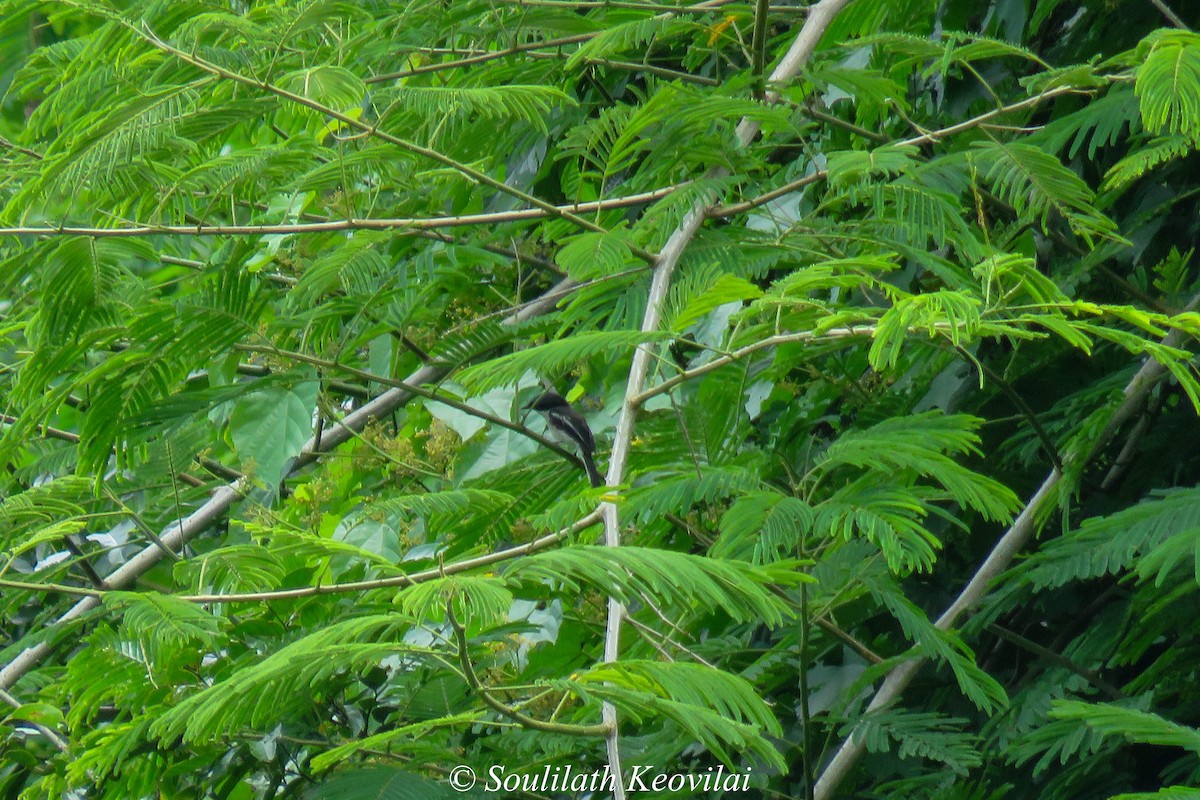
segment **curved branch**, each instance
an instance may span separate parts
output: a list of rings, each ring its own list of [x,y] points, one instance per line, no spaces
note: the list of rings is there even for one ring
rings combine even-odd
[[[583,470],[584,466],[582,459],[556,442],[535,432],[524,425],[479,409],[443,393],[404,381],[386,377],[334,361],[293,351],[267,346],[241,344],[234,347],[238,350],[275,356],[328,369],[341,371],[364,380],[403,390],[417,396],[452,407],[468,415],[512,431],[533,440],[543,447],[554,452]]]
[[[60,751],[66,752],[69,743],[56,731],[49,727],[39,722],[33,721],[26,722],[37,730]],[[1,688],[0,691],[0,700],[15,708],[21,708],[23,704],[20,700]]]
[[[573,725],[539,720],[529,716],[496,699],[480,680],[470,659],[467,639],[465,629],[457,620],[453,612],[451,600],[446,607],[447,620],[454,630],[461,666],[468,683],[485,704],[502,715],[529,729],[550,733],[580,736],[606,736],[610,730],[608,724],[604,723],[597,725]]]
[[[710,193],[695,203],[669,238],[657,260],[641,328],[645,332],[657,330],[673,272],[684,250],[694,237],[717,200],[715,193]],[[632,442],[634,425],[639,406],[635,401],[643,391],[652,355],[649,347],[641,346],[635,352],[617,425],[606,484],[614,487],[622,482]],[[834,18],[851,0],[821,0],[809,9],[809,16],[782,60],[770,76],[770,81],[777,84],[794,76],[812,54],[825,31]],[[615,778],[613,800],[624,800],[625,794],[621,769],[618,726],[615,706],[608,702],[603,705],[603,720],[612,727],[606,742],[610,772]],[[619,599],[609,596],[603,661],[610,663],[618,660],[621,622],[626,611]],[[604,503],[605,546],[620,547],[621,539],[617,505]],[[761,126],[755,120],[743,119],[737,126],[737,143],[744,148],[757,136]],[[763,99],[774,103],[777,94],[769,91]],[[714,169],[709,175],[727,175],[724,169]]]

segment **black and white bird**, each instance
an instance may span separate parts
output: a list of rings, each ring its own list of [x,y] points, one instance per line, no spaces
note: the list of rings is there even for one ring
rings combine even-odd
[[[539,412],[545,417],[551,437],[558,441],[570,444],[578,449],[592,486],[597,488],[605,484],[594,463],[595,441],[586,419],[559,394],[553,390],[544,392],[528,407]]]

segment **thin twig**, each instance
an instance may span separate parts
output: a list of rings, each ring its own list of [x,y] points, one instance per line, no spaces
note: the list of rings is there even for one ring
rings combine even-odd
[[[105,495],[114,503],[118,505],[134,524],[141,531],[172,561],[177,561],[181,560],[180,556],[169,547],[166,543],[144,520],[136,511],[129,506],[115,493],[105,483],[101,483],[101,488]]]
[[[399,80],[433,72],[460,68],[535,50],[553,48],[586,42],[595,37],[600,31],[568,36],[553,39],[514,45],[504,50],[492,51],[455,60],[424,65],[409,69],[366,78],[365,83],[369,84]]]
[[[587,58],[580,62],[584,65],[592,65],[632,72],[642,72],[671,80],[675,80],[709,86],[718,86],[722,82],[718,79],[645,63],[623,61],[601,58]],[[461,50],[453,48],[437,49],[428,47],[424,52],[445,52],[451,54],[469,56],[493,54],[497,51],[477,50]],[[537,60],[566,60],[571,54],[561,51],[553,52],[528,52],[527,57]]]
[[[68,743],[62,736],[52,729],[38,722],[32,721],[24,722],[37,730],[60,751],[66,751]],[[4,689],[0,689],[0,700],[15,708],[20,708],[24,705],[20,700]],[[19,722],[9,724],[20,724]]]
[[[100,589],[107,589],[103,579],[95,570],[91,563],[87,560],[87,556],[75,541],[72,535],[68,534],[63,536],[63,542],[65,546],[75,557],[74,563],[79,567],[93,587]]]
[[[484,686],[478,677],[471,662],[465,628],[457,620],[453,611],[453,600],[446,603],[446,617],[454,632],[461,666],[467,682],[484,703],[497,712],[527,728],[548,733],[581,736],[606,736],[610,730],[607,724],[591,725],[576,725],[545,721],[531,717],[496,699],[489,688]]]
[[[1063,469],[1063,464],[1056,445],[1040,421],[1037,415],[1020,394],[1014,389],[1010,383],[960,345],[955,345],[954,349],[968,362],[974,364],[986,378],[996,384],[1011,401],[1034,431],[1053,466],[1061,472]]]
[[[714,669],[718,669],[715,665],[705,659],[701,656],[664,633],[657,631],[627,614],[626,620],[632,626],[643,634],[643,638],[647,641],[669,660],[673,660],[670,656],[655,640],[660,638],[664,642],[671,645],[697,662]]]
[[[808,642],[810,625],[810,614],[806,582],[799,586],[801,604],[800,637],[798,645],[798,683],[801,730],[802,765],[804,777],[804,790],[806,800],[813,800],[814,784],[813,762],[810,745],[811,739],[810,731],[811,725],[810,695],[808,678],[809,666]]]
[[[1002,639],[1044,659],[1065,668],[1082,677],[1113,700],[1121,700],[1124,696],[1119,690],[1105,680],[1096,672],[1076,664],[1069,658],[999,625],[994,623],[987,626],[987,630]]]
[[[809,117],[844,129],[859,136],[881,144],[888,142],[888,136],[867,129],[816,108],[811,104],[803,108],[803,113]]]
[[[540,219],[560,214],[572,215],[646,204],[663,198],[691,182],[683,182],[658,189],[618,198],[556,206],[511,211],[428,218],[349,219],[312,222],[247,225],[160,225],[142,224],[117,227],[77,226],[61,225],[21,226],[0,228],[0,236],[38,235],[43,236],[138,237],[152,235],[209,236],[288,234],[302,235],[351,230],[422,230],[466,226],[490,226],[504,223]],[[164,256],[166,263],[179,263],[184,260]]]
[[[766,59],[766,40],[767,22],[769,11],[769,0],[757,0],[754,17],[751,47],[752,56],[751,73],[751,83],[755,96],[761,99],[765,96],[765,85],[764,78]]]
[[[450,61],[424,65],[405,70],[372,77],[365,80],[368,84],[402,79],[423,74],[465,67],[518,54],[539,50],[556,48],[589,41],[604,31],[600,30],[553,39],[514,45],[503,50],[488,52]],[[662,14],[656,15],[655,19],[668,19],[680,13],[709,13],[735,0],[710,0],[683,7],[671,7]]]
[[[578,532],[599,522],[601,516],[598,509],[565,528],[525,543],[480,556],[417,572],[376,579],[256,592],[170,595],[178,599],[197,604],[270,602],[334,594],[355,593],[387,588],[409,587],[447,576],[501,563],[552,547]],[[95,601],[116,589],[103,590],[55,583],[42,583],[0,579],[0,587],[35,592],[54,592],[81,597],[85,600]],[[106,582],[111,586],[118,586],[111,575]],[[0,671],[0,687],[5,676]]]
[[[809,331],[776,335],[758,341],[727,354],[719,356],[694,368],[686,370],[633,396],[630,402],[636,407],[640,407],[651,398],[669,391],[681,383],[694,379],[735,361],[742,359],[760,350],[785,344],[821,340],[873,335],[876,325],[859,325],[842,328],[829,329],[820,333]],[[951,327],[947,322],[947,330]]]
[[[1114,459],[1112,466],[1106,475],[1100,486],[1101,491],[1108,492],[1113,491],[1133,462],[1142,439],[1149,430],[1164,400],[1165,393],[1160,391],[1152,396],[1143,412],[1133,427],[1120,451]]]
[[[23,147],[12,142],[1,136],[0,137],[0,146],[20,153],[35,159],[36,160],[41,160],[45,157],[36,151]]]

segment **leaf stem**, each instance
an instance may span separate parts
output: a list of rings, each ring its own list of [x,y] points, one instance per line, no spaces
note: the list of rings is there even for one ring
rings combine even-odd
[[[455,634],[460,662],[467,682],[485,704],[502,715],[530,729],[548,733],[582,736],[606,736],[609,732],[609,726],[605,723],[597,725],[576,725],[538,720],[496,699],[489,688],[484,686],[476,673],[470,658],[468,642],[465,629],[457,620],[453,611],[453,603],[451,599],[446,606],[446,617]]]

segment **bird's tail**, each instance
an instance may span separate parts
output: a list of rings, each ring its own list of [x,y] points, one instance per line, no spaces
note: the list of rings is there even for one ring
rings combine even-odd
[[[581,454],[591,485],[594,488],[603,486],[605,482],[603,477],[601,476],[596,467],[591,453],[585,453]]]

